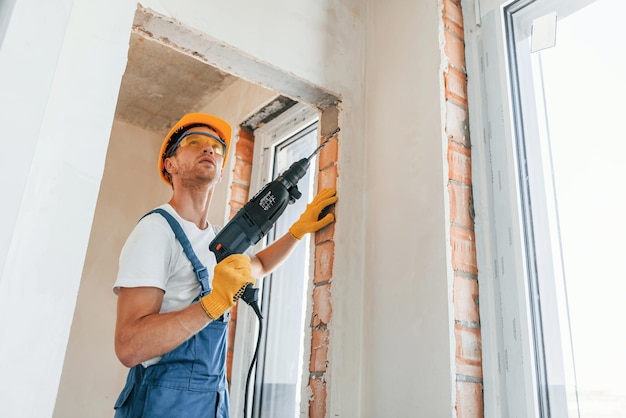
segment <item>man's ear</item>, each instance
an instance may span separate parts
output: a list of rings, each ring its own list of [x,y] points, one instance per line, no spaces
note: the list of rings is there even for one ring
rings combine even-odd
[[[171,158],[166,158],[164,161],[164,167],[168,173],[173,174],[176,172],[177,172],[177,166],[175,161],[170,157]]]

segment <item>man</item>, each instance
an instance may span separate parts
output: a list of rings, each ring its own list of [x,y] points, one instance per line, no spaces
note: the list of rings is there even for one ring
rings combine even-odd
[[[321,210],[337,201],[335,190],[322,190],[285,235],[255,255],[233,254],[218,264],[208,247],[216,232],[206,219],[213,191],[219,181],[230,149],[231,128],[227,122],[212,115],[191,112],[178,121],[165,138],[159,155],[158,166],[161,178],[174,189],[170,201],[142,218],[131,233],[121,252],[118,275],[114,288],[118,301],[115,337],[115,351],[120,361],[130,369],[126,384],[115,405],[116,417],[229,417],[229,407],[225,365],[229,308],[234,306],[245,286],[268,274],[280,265],[306,233],[314,232],[333,222],[333,215],[329,214],[318,220]],[[186,240],[192,249],[183,247]]]

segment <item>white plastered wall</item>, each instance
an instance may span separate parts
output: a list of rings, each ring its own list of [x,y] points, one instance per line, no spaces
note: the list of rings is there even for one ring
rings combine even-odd
[[[440,5],[436,2],[384,2],[372,1],[368,12],[366,98],[367,155],[365,199],[366,205],[366,228],[364,320],[364,368],[363,417],[453,417],[451,345],[449,309],[451,301],[447,259],[448,235],[447,170],[441,121],[441,100]]]
[[[0,394],[0,417],[50,417],[54,404],[98,191],[121,77],[123,73],[134,4],[129,1],[116,2],[115,8],[103,0],[47,1],[24,0],[15,3],[0,49],[0,124],[3,128],[2,141],[5,158],[0,166],[3,194],[0,222],[0,375],[2,380]]]
[[[451,416],[453,385],[450,357],[450,336],[444,170],[440,105],[439,4],[435,2],[330,1],[290,2],[151,0],[142,5],[195,28],[289,75],[325,89],[341,98],[341,124],[335,260],[332,293],[333,312],[328,377],[328,416]],[[0,82],[7,95],[0,96],[0,114],[5,126],[18,122],[9,137],[23,139],[11,144],[12,165],[2,165],[2,179],[13,179],[8,186],[9,202],[2,207],[0,253],[0,342],[2,380],[21,382],[0,392],[0,416],[51,416],[57,391],[111,129],[133,129],[112,124],[120,78],[125,67],[129,31],[136,5],[83,0],[47,2],[50,9],[72,9],[51,23],[49,10],[31,0],[17,4],[0,53]],[[20,36],[39,46],[48,41],[48,55],[29,57],[34,77],[25,81],[20,72],[3,64],[5,57],[16,58],[29,47]],[[112,340],[107,358],[90,358],[88,375],[97,375],[112,357]],[[89,175],[73,170],[57,181],[50,173],[59,170],[59,161],[84,168]],[[83,60],[95,52],[85,47],[91,43],[99,45],[96,58]],[[24,116],[15,103],[27,103],[31,110]],[[35,266],[31,249],[36,244],[40,254]],[[102,285],[103,298],[111,298],[108,285]],[[112,322],[115,311],[98,313]],[[26,102],[20,95],[19,87],[31,93]],[[29,402],[34,391],[43,402]],[[69,146],[61,150],[53,148],[66,140]],[[113,404],[114,399],[98,399],[93,402]],[[59,121],[78,130],[60,129]],[[78,189],[81,201],[71,201]],[[49,33],[51,24],[59,25],[55,32]],[[35,90],[29,82],[39,82]],[[39,15],[39,26],[32,25]],[[75,114],[82,115],[76,125]]]

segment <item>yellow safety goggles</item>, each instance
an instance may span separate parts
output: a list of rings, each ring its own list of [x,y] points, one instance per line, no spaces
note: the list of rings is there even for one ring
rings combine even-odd
[[[173,146],[168,154],[168,157],[173,155],[179,147],[190,147],[200,149],[206,147],[208,144],[212,149],[214,154],[222,156],[225,154],[226,146],[225,142],[219,137],[209,133],[194,131],[190,131],[185,133],[178,139],[177,143]]]

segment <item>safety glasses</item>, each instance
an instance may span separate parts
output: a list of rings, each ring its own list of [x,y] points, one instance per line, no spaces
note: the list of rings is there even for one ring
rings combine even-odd
[[[166,158],[171,157],[179,147],[189,147],[201,149],[208,145],[212,148],[214,154],[222,156],[225,154],[226,144],[222,139],[215,135],[206,132],[188,131],[182,135],[167,154]]]

